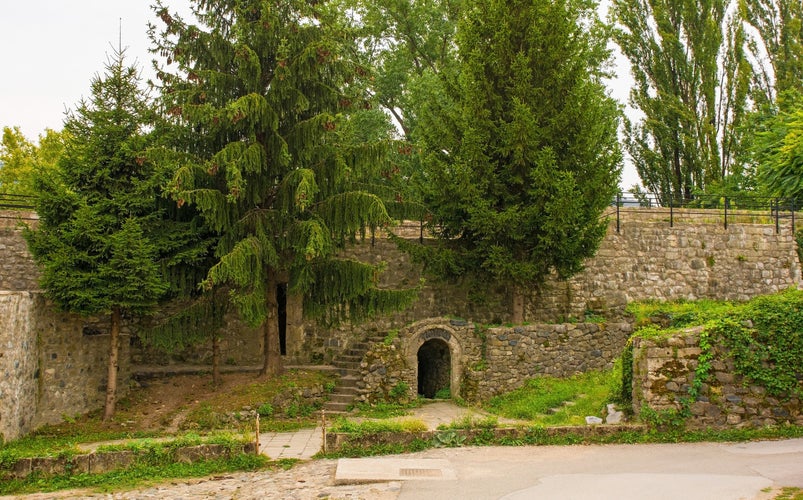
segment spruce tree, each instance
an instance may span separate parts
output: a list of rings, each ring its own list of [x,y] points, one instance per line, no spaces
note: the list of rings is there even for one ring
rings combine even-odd
[[[203,287],[229,286],[231,299],[247,323],[262,326],[264,335],[263,376],[280,372],[277,288],[286,282],[290,294],[302,295],[304,315],[329,323],[361,319],[369,315],[400,308],[412,298],[412,292],[377,289],[377,268],[362,263],[336,257],[336,251],[366,230],[390,223],[381,198],[355,187],[361,172],[382,160],[383,150],[379,145],[343,141],[339,131],[352,110],[366,103],[357,85],[352,85],[360,68],[349,60],[349,37],[328,2],[278,1],[193,1],[197,24],[187,23],[158,3],[155,8],[165,27],[150,29],[157,53],[166,58],[167,65],[159,69],[165,111],[185,133],[174,148],[180,165],[170,189],[178,202],[196,205],[212,228],[222,234],[217,247],[217,261],[203,282]]]
[[[104,418],[109,420],[114,414],[116,401],[119,337],[123,316],[148,312],[168,288],[158,265],[160,250],[155,232],[159,217],[156,205],[161,178],[143,154],[149,140],[146,130],[149,118],[148,98],[140,89],[137,68],[124,65],[123,50],[115,51],[106,66],[105,74],[92,79],[90,100],[81,102],[65,121],[66,142],[56,175],[44,175],[36,180],[36,209],[40,218],[38,227],[26,233],[31,252],[42,270],[41,285],[50,299],[63,310],[84,315],[111,314],[107,385]]]
[[[580,0],[472,0],[465,2],[457,31],[458,60],[455,73],[442,73],[442,88],[422,108],[421,122],[423,159],[429,188],[427,203],[433,214],[431,228],[440,238],[442,250],[429,259],[440,273],[473,276],[481,282],[494,281],[512,285],[512,319],[518,323],[524,320],[525,296],[540,285],[553,270],[565,278],[580,270],[584,259],[594,254],[608,225],[601,215],[616,192],[621,158],[617,141],[618,107],[605,92],[603,68],[609,57],[604,32],[600,27],[591,3]]]

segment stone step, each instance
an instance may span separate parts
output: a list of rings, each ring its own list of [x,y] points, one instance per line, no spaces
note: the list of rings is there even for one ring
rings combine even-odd
[[[335,361],[334,360],[334,365],[340,370],[346,369],[351,370],[358,371],[360,367],[360,363],[358,362]]]
[[[349,375],[341,376],[339,381],[336,387],[341,387],[345,388],[347,387],[352,388],[356,388],[357,384],[360,379],[355,375]]]
[[[354,396],[358,395],[358,388],[354,386],[347,387],[345,386],[337,386],[331,394],[348,394]]]
[[[348,412],[349,407],[352,403],[337,402],[333,401],[329,401],[324,404],[324,408],[327,413],[331,413],[338,412],[344,413]]]
[[[353,401],[355,396],[352,394],[340,394],[334,393],[329,396],[327,403],[344,403],[349,404]]]

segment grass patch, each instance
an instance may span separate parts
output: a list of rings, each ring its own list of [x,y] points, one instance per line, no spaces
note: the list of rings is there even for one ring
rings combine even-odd
[[[405,416],[410,414],[410,410],[422,406],[422,401],[417,399],[405,404],[381,401],[374,404],[364,403],[360,403],[355,406],[359,417],[379,419],[395,418]]]
[[[634,316],[634,326],[637,328],[648,325],[657,325],[664,328],[673,328],[677,329],[702,324],[711,319],[719,317],[733,310],[734,303],[726,301],[719,301],[707,299],[693,301],[681,300],[664,302],[658,301],[650,301],[636,302],[628,304],[626,310]]]
[[[550,426],[565,425],[585,425],[585,416],[592,415],[601,416],[606,404],[614,400],[618,395],[615,389],[621,377],[618,369],[604,372],[594,371],[563,379],[551,377],[539,377],[528,380],[521,388],[491,399],[485,407],[489,412],[503,417],[520,420],[526,420],[536,425]]]
[[[774,498],[774,500],[803,500],[803,492],[800,488],[794,487],[784,487]]]
[[[406,418],[394,420],[369,420],[357,422],[343,418],[338,418],[327,431],[331,432],[355,434],[361,435],[372,434],[383,432],[409,433],[414,432],[423,432],[427,430],[426,424],[419,419],[410,418]]]
[[[170,479],[201,477],[215,474],[238,471],[251,471],[272,467],[283,467],[283,465],[274,463],[263,455],[240,454],[227,458],[223,458],[192,463],[165,463],[153,464],[138,462],[126,469],[102,474],[81,474],[44,477],[34,474],[24,479],[0,481],[0,494],[20,494],[38,492],[47,492],[65,489],[90,488],[99,492],[107,492],[144,486]]]

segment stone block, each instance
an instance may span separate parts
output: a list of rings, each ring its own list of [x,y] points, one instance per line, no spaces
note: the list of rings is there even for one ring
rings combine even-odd
[[[90,465],[90,472],[94,474],[99,474],[125,468],[134,463],[135,455],[134,451],[123,450],[123,451],[96,453],[91,454]]]

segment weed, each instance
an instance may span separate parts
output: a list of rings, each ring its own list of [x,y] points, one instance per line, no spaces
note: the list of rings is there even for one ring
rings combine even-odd
[[[465,442],[466,436],[454,430],[444,430],[446,431],[441,431],[435,434],[432,444],[436,447],[461,447]]]

